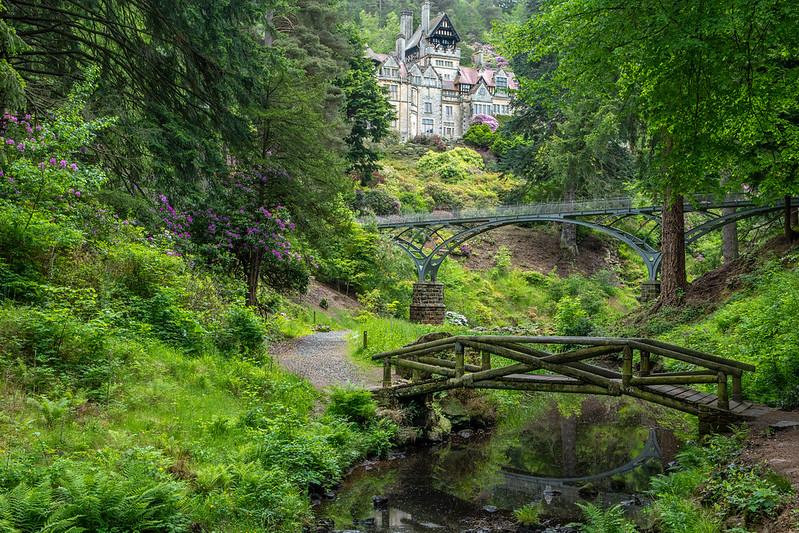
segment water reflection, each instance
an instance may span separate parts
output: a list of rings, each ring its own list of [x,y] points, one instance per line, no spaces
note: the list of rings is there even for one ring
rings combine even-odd
[[[673,435],[654,420],[652,408],[630,400],[571,397],[558,403],[541,398],[505,419],[489,437],[455,441],[439,447],[413,453],[402,459],[383,462],[356,470],[342,487],[336,500],[325,505],[320,513],[334,520],[337,528],[374,532],[458,532],[483,525],[510,523],[510,511],[528,503],[540,503],[547,518],[563,523],[579,519],[581,513],[576,503],[587,501],[624,505],[633,519],[646,503],[639,494],[647,488],[649,477],[662,471],[662,464],[670,459],[675,447]],[[376,495],[387,497],[387,506],[377,510],[371,498]]]

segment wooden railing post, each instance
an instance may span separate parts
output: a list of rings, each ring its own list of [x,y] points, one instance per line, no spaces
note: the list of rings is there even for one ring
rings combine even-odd
[[[483,351],[482,353],[481,351],[481,369],[484,370],[490,370],[491,368],[491,354],[488,352]]]
[[[465,350],[464,345],[460,343],[455,343],[455,370],[456,378],[462,377],[464,373],[464,356]]]
[[[742,377],[741,373],[737,373],[732,375],[732,399],[737,402],[743,401],[742,383],[741,381]]]
[[[650,375],[651,369],[650,360],[650,356],[649,352],[645,351],[640,351],[640,376],[645,377]]]
[[[382,386],[385,388],[391,387],[392,382],[391,375],[391,365],[390,358],[387,357],[383,359],[383,375]]]
[[[622,379],[622,383],[625,387],[629,386],[632,378],[632,350],[629,345],[625,345],[623,351],[623,360]]]
[[[717,407],[720,409],[729,410],[729,403],[727,385],[727,376],[724,372],[720,372],[717,374],[718,378],[718,389],[717,394],[718,398]]]

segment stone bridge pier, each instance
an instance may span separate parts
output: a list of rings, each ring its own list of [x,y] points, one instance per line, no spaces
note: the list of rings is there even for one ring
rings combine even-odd
[[[417,323],[434,324],[439,325],[444,323],[446,308],[444,302],[444,284],[434,281],[417,282],[413,286],[412,302],[410,308],[410,320]]]

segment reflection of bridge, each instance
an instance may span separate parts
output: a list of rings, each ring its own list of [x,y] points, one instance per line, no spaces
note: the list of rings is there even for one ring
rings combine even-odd
[[[662,206],[638,203],[630,198],[613,198],[567,203],[554,203],[523,205],[447,212],[378,217],[375,221],[379,230],[387,233],[414,261],[420,285],[415,292],[414,305],[418,307],[430,307],[430,303],[438,307],[426,316],[423,311],[415,313],[412,305],[412,319],[437,322],[443,318],[443,296],[437,301],[439,293],[443,295],[443,291],[434,286],[438,271],[445,258],[467,241],[477,235],[505,225],[538,222],[553,222],[579,225],[604,233],[627,244],[640,256],[647,268],[648,278],[646,293],[651,297],[658,289],[657,279],[662,257],[659,245]],[[744,196],[735,196],[720,200],[710,197],[698,197],[685,202],[685,212],[695,213],[701,222],[685,230],[686,244],[690,245],[701,237],[734,221],[784,209],[784,201],[763,203]]]
[[[383,362],[383,387],[378,394],[400,397],[411,397],[458,388],[474,388],[632,396],[699,416],[700,424],[721,425],[742,419],[757,417],[769,411],[767,407],[743,401],[741,382],[743,373],[756,371],[752,365],[649,339],[633,338],[547,337],[512,336],[452,336],[412,345],[376,355],[372,358]],[[676,360],[687,366],[691,370],[672,372],[653,372],[652,357]],[[621,372],[585,361],[620,353],[623,361]],[[392,368],[410,369],[413,377],[410,383],[393,384]],[[540,345],[558,345],[568,347],[568,351],[553,353],[542,350]],[[701,392],[692,388],[696,384],[709,384],[715,387],[716,394]],[[467,362],[467,348],[472,351],[475,364]],[[502,361],[498,367],[492,367],[492,355],[496,361]],[[728,387],[730,378],[732,382],[731,396]]]
[[[576,477],[552,477],[536,476],[530,473],[506,467],[503,469],[506,485],[513,487],[528,488],[532,486],[541,487],[557,487],[561,486],[583,484],[607,479],[630,472],[642,466],[651,459],[660,459],[662,455],[657,439],[657,432],[654,428],[650,428],[647,440],[642,451],[635,457],[623,465],[607,471],[591,475]]]

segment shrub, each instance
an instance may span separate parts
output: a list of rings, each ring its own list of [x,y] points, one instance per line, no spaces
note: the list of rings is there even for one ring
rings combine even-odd
[[[437,177],[447,183],[453,183],[465,180],[484,169],[484,163],[482,157],[476,152],[468,148],[459,147],[442,153],[429,151],[417,161],[417,167],[424,175]]]
[[[497,120],[494,116],[485,114],[478,114],[473,117],[471,121],[471,125],[484,125],[488,127],[492,133],[497,131],[499,124]]]
[[[356,423],[362,426],[365,425],[375,417],[377,405],[368,391],[360,389],[344,388],[335,388],[330,395],[330,403],[327,408],[327,413],[345,420]]]
[[[554,320],[555,330],[558,335],[569,336],[584,336],[590,334],[592,329],[592,325],[585,310],[583,308],[579,297],[564,296],[557,302]]]
[[[496,136],[489,126],[485,124],[472,124],[462,138],[464,143],[482,149],[486,149],[495,144]]]
[[[493,271],[496,276],[506,276],[512,267],[512,258],[510,250],[506,245],[500,246],[495,255],[494,260],[495,265]]]
[[[225,354],[259,354],[264,350],[265,334],[265,328],[259,317],[250,308],[239,306],[233,306],[226,310],[222,320],[216,332],[215,341],[218,348]]]
[[[379,216],[399,214],[401,211],[401,201],[384,189],[380,188],[372,189],[356,189],[353,208],[362,214],[373,214]]]
[[[195,314],[183,308],[179,303],[177,293],[174,289],[163,288],[154,296],[148,300],[135,300],[133,306],[137,317],[148,325],[151,333],[160,340],[183,349],[187,352],[193,354],[198,354],[208,347],[208,336],[205,328]]]

